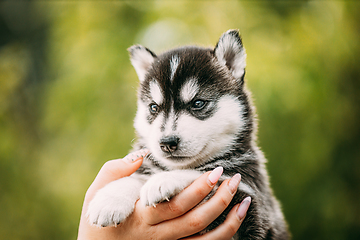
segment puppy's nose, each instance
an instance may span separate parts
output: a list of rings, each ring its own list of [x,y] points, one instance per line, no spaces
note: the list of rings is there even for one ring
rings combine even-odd
[[[178,137],[174,136],[166,136],[168,137],[163,137],[160,141],[160,147],[163,152],[167,153],[171,153],[177,150],[178,148],[178,144],[180,140]]]

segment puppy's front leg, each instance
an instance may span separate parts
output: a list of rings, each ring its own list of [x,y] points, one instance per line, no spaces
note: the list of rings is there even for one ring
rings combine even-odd
[[[87,211],[87,215],[89,222],[95,225],[104,227],[107,226],[115,226],[121,222],[122,222],[133,212],[135,204],[139,197],[140,190],[144,182],[138,178],[134,176],[129,176],[112,182],[108,184],[97,192],[95,196],[90,203]]]
[[[159,203],[169,199],[177,194],[181,191],[188,186],[202,174],[201,172],[193,170],[173,170],[175,171],[163,172],[159,173],[152,176],[144,185],[141,189],[140,194],[140,199],[143,204],[147,206],[154,206]]]

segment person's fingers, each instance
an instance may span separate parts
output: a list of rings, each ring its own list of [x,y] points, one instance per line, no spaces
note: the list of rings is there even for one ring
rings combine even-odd
[[[131,153],[121,159],[110,160],[104,164],[93,182],[89,188],[87,192],[87,198],[92,198],[92,197],[98,189],[100,189],[109,183],[113,181],[130,175],[133,173],[141,166],[143,158],[149,151],[145,149],[143,149],[138,151]]]
[[[245,218],[246,214],[251,202],[251,199],[252,198],[248,197],[243,200],[241,204],[238,204],[234,206],[227,216],[226,220],[220,225],[215,229],[203,235],[199,235],[185,238],[187,240],[230,240],[236,233]]]
[[[186,214],[170,221],[163,222],[161,226],[166,239],[167,235],[171,236],[178,236],[178,238],[190,236],[202,230],[208,226],[212,222],[224,211],[231,201],[235,193],[240,182],[241,178],[240,174],[236,174],[230,179],[225,180],[220,186],[214,196],[205,203],[193,209]],[[172,232],[170,232],[166,229],[172,229]]]
[[[78,235],[78,239],[116,239],[115,236],[118,236],[117,230],[121,230],[122,229],[110,228],[99,228],[93,225],[90,225],[85,215],[89,203],[92,199],[97,191],[103,187],[108,183],[113,181],[130,175],[134,172],[141,166],[143,158],[149,151],[144,149],[129,154],[122,159],[118,159],[109,161],[105,163],[101,169],[93,182],[87,191],[84,201],[80,222]]]
[[[154,207],[145,207],[138,203],[140,210],[143,214],[143,219],[147,224],[152,225],[171,219],[175,218],[184,214],[194,207],[208,195],[215,185],[220,177],[223,171],[223,167],[216,167],[212,172],[208,172],[204,174],[192,183],[192,184],[177,195],[168,202],[164,202],[159,204]]]

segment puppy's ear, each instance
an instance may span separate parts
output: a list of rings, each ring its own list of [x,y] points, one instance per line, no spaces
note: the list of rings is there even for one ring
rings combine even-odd
[[[243,80],[245,72],[246,62],[246,55],[245,50],[243,47],[242,41],[238,30],[229,30],[223,34],[220,38],[214,50],[215,55],[219,62],[228,68],[235,79]]]
[[[154,61],[157,56],[147,48],[140,45],[135,45],[128,48],[128,51],[130,55],[130,59],[133,66],[139,78],[140,82],[142,82],[145,78],[145,76],[149,69],[151,65]]]

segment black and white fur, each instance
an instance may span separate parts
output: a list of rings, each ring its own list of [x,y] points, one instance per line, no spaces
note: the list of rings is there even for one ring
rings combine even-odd
[[[265,166],[266,160],[256,144],[256,131],[255,112],[244,83],[246,53],[237,30],[230,30],[223,34],[214,49],[209,49],[191,46],[174,49],[157,56],[147,48],[137,45],[129,48],[132,63],[138,75],[140,82],[138,94],[138,108],[134,124],[138,138],[135,149],[148,148],[151,153],[137,172],[128,177],[112,182],[100,190],[89,205],[88,216],[91,223],[100,226],[108,226],[120,224],[132,213],[135,203],[139,198],[143,204],[150,206],[169,199],[181,191],[202,174],[219,166],[223,166],[224,172],[218,184],[237,173],[241,173],[242,179],[237,192],[227,210],[205,230],[212,230],[223,221],[231,208],[249,195],[253,198],[246,217],[235,238],[242,239],[289,239],[286,224],[278,202],[272,194]]]

